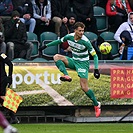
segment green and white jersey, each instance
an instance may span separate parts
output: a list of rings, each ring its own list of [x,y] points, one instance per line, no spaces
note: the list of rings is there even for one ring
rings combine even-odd
[[[50,46],[52,46],[62,44],[60,43],[65,42],[67,41],[72,50],[73,59],[75,60],[84,61],[88,61],[89,59],[89,52],[92,56],[96,55],[96,53],[93,47],[92,46],[92,45],[88,39],[84,34],[81,39],[77,41],[73,39],[75,38],[74,37],[75,33],[71,33],[63,37],[59,40],[54,41],[47,44],[45,45]]]
[[[89,53],[87,52],[91,52],[90,53],[93,57],[96,53],[93,47],[92,46],[92,45],[86,36],[83,35],[81,39],[77,41],[73,39],[75,38],[74,37],[75,33],[72,33],[67,35],[62,38],[61,37],[61,42],[63,42],[67,41],[72,50],[73,59],[76,60],[82,61],[86,61],[89,60]]]

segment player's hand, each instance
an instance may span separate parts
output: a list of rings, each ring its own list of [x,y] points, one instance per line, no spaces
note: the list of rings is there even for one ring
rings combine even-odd
[[[48,46],[45,45],[41,47],[39,49],[40,52]]]
[[[9,87],[12,83],[12,76],[8,76],[7,79],[8,84],[9,82]]]
[[[98,79],[100,78],[100,74],[98,69],[94,69],[94,77]]]

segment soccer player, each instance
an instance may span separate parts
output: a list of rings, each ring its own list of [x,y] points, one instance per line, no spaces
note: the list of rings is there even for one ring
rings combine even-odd
[[[18,131],[15,127],[11,126],[4,116],[2,112],[0,110],[0,125],[3,129],[4,133],[18,133]]]
[[[4,98],[6,93],[6,88],[8,84],[10,86],[12,83],[12,79],[13,65],[11,61],[4,53],[0,53],[0,104],[3,105]],[[19,123],[19,122],[13,111],[12,111],[8,109],[3,107],[6,112],[10,115],[11,119],[10,123],[15,124],[15,123]],[[8,65],[9,69],[8,70],[8,76],[5,69],[5,65]]]
[[[54,58],[55,63],[58,68],[64,75],[60,77],[61,82],[62,81],[66,81],[71,82],[72,80],[72,79],[68,74],[66,67],[71,69],[76,70],[77,73],[80,78],[80,84],[82,89],[89,98],[93,101],[95,112],[96,117],[99,117],[101,113],[101,107],[100,109],[101,104],[102,103],[98,102],[92,90],[88,88],[88,81],[89,63],[89,53],[93,56],[94,60],[94,77],[98,79],[100,76],[100,74],[98,68],[98,57],[95,51],[87,37],[83,35],[84,33],[85,25],[81,22],[76,22],[74,26],[74,33],[71,33],[58,40],[56,40],[45,45],[39,48],[39,51],[41,51],[47,47],[60,44],[67,41],[72,51],[72,58],[58,54],[54,55],[53,60]]]

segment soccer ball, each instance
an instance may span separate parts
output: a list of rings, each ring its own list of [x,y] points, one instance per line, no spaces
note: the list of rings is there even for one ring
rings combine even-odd
[[[113,47],[109,44],[111,43],[105,42],[101,44],[99,48],[99,49],[102,54],[106,54],[110,53],[110,52],[112,48]]]

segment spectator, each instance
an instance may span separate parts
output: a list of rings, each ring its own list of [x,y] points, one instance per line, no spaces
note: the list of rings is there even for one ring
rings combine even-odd
[[[68,22],[67,23],[63,23],[61,27],[60,28],[60,36],[61,38],[66,35],[70,33],[74,32],[74,25],[76,21],[76,15],[74,13],[70,13],[68,16]]]
[[[74,13],[70,13],[72,14],[69,14],[68,18],[68,22],[67,23],[63,23],[60,29],[60,36],[61,38],[70,33],[73,33],[74,31],[74,25],[76,21],[76,15]],[[71,50],[67,42],[63,42],[61,45],[61,47],[60,51],[62,55],[66,55],[71,57],[72,55]]]
[[[122,23],[117,30],[114,36],[114,39],[119,42],[120,46],[120,50],[119,53],[122,54],[122,60],[126,60],[127,58],[127,47],[129,46],[133,46],[133,12],[131,12],[128,14],[128,18],[127,22]]]
[[[1,0],[0,3],[0,15],[3,21],[4,24],[6,21],[10,19],[12,11],[13,11],[13,7],[12,0]]]
[[[108,0],[107,4],[106,5],[106,13],[108,17],[109,25],[112,27],[109,29],[113,29],[112,32],[116,32],[116,31],[120,25],[121,24],[126,21],[127,21],[127,14],[132,11],[130,6],[128,0]]]
[[[33,11],[32,2],[31,4],[30,0],[23,0],[23,4],[22,2],[21,6],[18,6],[17,10],[20,14],[20,18],[21,16],[20,20],[27,25],[29,25],[29,32],[34,32],[35,27],[36,23],[35,19],[33,17]]]
[[[95,33],[98,34],[98,32],[96,22],[96,18],[94,16],[93,7],[90,1],[91,0],[73,0],[73,11],[76,15],[77,19],[77,21],[83,22],[84,23],[86,27],[85,31],[90,31]]]
[[[60,38],[60,28],[62,24],[63,23],[67,23],[68,19],[67,16],[70,12],[69,4],[69,0],[64,0],[66,1],[62,0],[52,0],[51,3],[52,17],[52,21],[55,22],[55,32]]]
[[[50,0],[32,0],[33,10],[34,11],[33,15],[36,20],[35,34],[36,33],[39,37],[40,35],[43,31],[49,31],[51,26],[52,26],[51,21],[51,4]]]
[[[13,10],[17,10],[18,6],[21,6],[23,2],[23,0],[12,0],[13,8]]]
[[[4,53],[5,55],[6,53],[6,45],[4,41],[4,29],[1,17],[0,19],[0,52]]]
[[[96,5],[101,7],[105,9],[106,7],[107,1],[109,0],[94,0],[98,2],[97,3]]]
[[[133,0],[128,0],[129,2],[129,4],[133,12]]]
[[[7,51],[8,56],[12,61],[15,58],[27,58],[25,59],[29,60],[31,59],[31,55],[33,48],[33,44],[31,42],[27,42],[27,36],[25,24],[23,24],[20,20],[20,15],[18,11],[13,11],[12,15],[10,20],[5,23],[4,28],[5,32],[4,32],[5,34],[5,38],[9,51]]]

